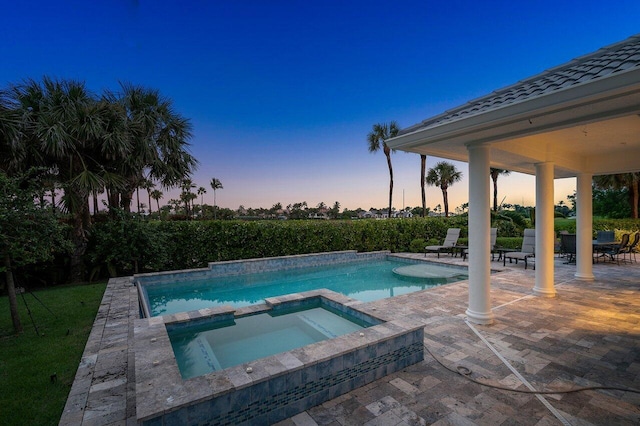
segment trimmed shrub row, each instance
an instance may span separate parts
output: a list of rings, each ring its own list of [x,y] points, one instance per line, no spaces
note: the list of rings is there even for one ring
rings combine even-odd
[[[315,221],[151,221],[135,219],[115,221],[96,224],[93,230],[88,250],[88,255],[94,278],[107,272],[112,276],[147,271],[188,269],[207,266],[208,262],[348,250],[356,250],[360,252],[387,250],[394,252],[410,251],[411,242],[417,238],[443,240],[449,227],[461,227],[466,236],[466,220],[424,219],[417,218],[401,220]]]
[[[386,250],[394,252],[416,252],[428,244],[436,244],[442,242],[449,227],[461,227],[460,243],[464,243],[468,234],[467,217],[448,218],[418,218],[393,220],[291,221],[150,221],[134,218],[99,223],[94,226],[89,244],[87,257],[92,271],[92,278],[108,274],[112,276],[151,271],[188,269],[208,266],[208,262],[348,250],[363,252]],[[594,231],[601,229],[627,229],[631,231],[640,230],[640,220],[594,220]],[[499,233],[497,242],[500,247],[520,248],[522,239],[513,235],[503,235]],[[575,221],[564,221],[557,231],[564,229],[575,233]]]

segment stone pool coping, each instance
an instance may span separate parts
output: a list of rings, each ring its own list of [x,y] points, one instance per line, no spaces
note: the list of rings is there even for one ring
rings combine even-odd
[[[81,359],[60,420],[59,425],[87,425],[136,424],[136,386],[134,340],[134,321],[140,318],[140,303],[138,289],[133,276],[110,279],[107,286]],[[453,267],[466,267],[465,263],[450,264],[444,259],[426,258],[422,255],[392,254],[386,251],[361,254],[370,256],[383,254],[400,260],[436,263]],[[140,274],[149,277],[181,272],[175,271],[168,273]],[[304,257],[315,256],[319,254],[309,254],[290,257]],[[255,265],[266,259],[254,259]],[[348,251],[349,256],[355,256],[355,251]],[[370,307],[368,312],[375,312],[376,307]],[[238,261],[224,262],[230,264]],[[366,302],[369,306],[373,302]]]
[[[422,332],[424,322],[408,318],[393,319],[383,314],[359,311],[358,306],[361,302],[329,290],[322,289],[266,299],[266,304],[255,305],[235,310],[228,307],[211,308],[165,316],[147,318],[135,320],[134,332],[137,418],[138,422],[152,422],[157,419],[180,422],[206,415],[217,399],[252,387],[244,393],[254,392],[257,386],[270,387],[280,376],[286,384],[288,375],[304,372],[317,365],[324,363],[325,374],[336,374],[336,369],[343,370],[342,357],[367,351],[367,357],[382,355],[376,353],[377,345],[384,345],[384,350],[389,351],[397,349],[389,342],[403,343],[405,334]],[[320,299],[329,306],[336,308],[344,307],[351,314],[377,324],[363,330],[313,344],[186,380],[182,379],[169,338],[166,325],[206,319],[216,315],[227,316],[234,313],[238,316],[249,315],[277,307],[294,305]],[[362,379],[361,385],[386,374],[386,367],[377,374],[369,374],[369,380]],[[340,389],[335,388],[336,396],[350,390],[344,386]],[[303,409],[297,411],[294,403],[287,413],[295,414]],[[422,359],[421,355],[410,359]]]

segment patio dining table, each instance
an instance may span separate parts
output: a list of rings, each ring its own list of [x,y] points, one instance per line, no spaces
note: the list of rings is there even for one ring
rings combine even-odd
[[[593,258],[596,263],[598,258],[606,257],[606,251],[610,250],[620,245],[620,242],[610,241],[604,241],[592,240],[593,252],[594,254],[599,253],[599,256]]]

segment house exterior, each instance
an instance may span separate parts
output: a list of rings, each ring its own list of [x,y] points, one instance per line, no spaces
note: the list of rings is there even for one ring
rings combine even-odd
[[[577,279],[594,280],[592,269],[592,176],[640,171],[640,34],[563,64],[401,130],[398,136],[386,141],[389,148],[469,162],[469,252],[489,253],[490,205],[489,168],[493,167],[536,175],[536,264],[534,294],[545,297],[555,297],[553,247],[555,238],[553,226],[554,178],[577,177]],[[490,300],[490,256],[471,256],[469,264],[469,304],[466,314],[470,321],[482,324],[493,322]]]

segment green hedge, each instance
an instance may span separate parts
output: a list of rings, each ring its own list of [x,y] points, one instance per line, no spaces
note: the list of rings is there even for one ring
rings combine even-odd
[[[147,271],[172,270],[205,267],[209,262],[346,250],[356,250],[360,252],[387,250],[394,252],[408,252],[412,241],[418,238],[443,240],[449,227],[462,227],[466,235],[466,222],[436,218],[425,219],[415,218],[392,220],[299,221],[145,221],[133,219],[96,224],[92,232],[88,252],[88,257],[94,278],[108,273],[113,276],[133,273]]]
[[[466,217],[445,218],[420,218],[389,220],[283,221],[151,221],[128,218],[96,224],[92,231],[87,255],[93,278],[107,275],[126,275],[136,272],[185,269],[206,267],[209,262],[346,250],[365,252],[381,250],[396,252],[414,251],[428,242],[442,242],[449,227],[461,227],[461,244],[466,241],[468,230]],[[617,229],[640,230],[640,220],[594,220],[594,232],[599,229]],[[499,231],[497,243],[500,247],[517,248],[521,246],[521,237],[510,235],[500,235]],[[575,221],[558,221],[556,231],[564,229],[575,232]]]
[[[617,238],[622,233],[632,233],[640,231],[640,219],[593,219],[593,237],[595,239],[597,231],[604,230],[616,231]],[[555,224],[555,232],[564,231],[562,230],[572,233],[576,232],[576,219],[556,219]]]

